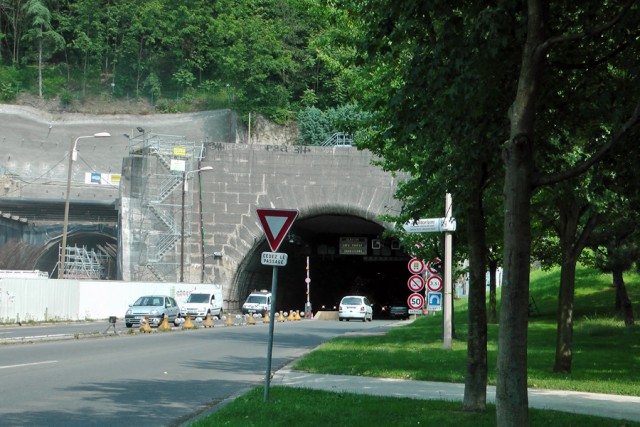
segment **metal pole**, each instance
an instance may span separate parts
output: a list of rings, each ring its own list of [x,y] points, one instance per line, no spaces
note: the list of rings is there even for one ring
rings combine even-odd
[[[181,240],[180,263],[180,275],[179,282],[182,283],[184,282],[184,250],[185,218],[185,204],[186,182],[186,170],[182,177],[183,182],[182,189],[181,219]]]
[[[452,349],[452,232],[448,231],[445,232],[444,277],[444,349]],[[448,224],[451,220],[452,206],[452,198],[450,193],[446,193],[445,204],[445,220]]]
[[[70,191],[72,174],[73,158],[73,151],[77,140],[71,143],[69,154],[68,173],[66,188],[66,199],[65,204],[63,225],[61,253],[59,255],[58,280],[64,278],[65,260],[66,254],[67,236],[70,202]]]
[[[264,396],[264,401],[267,402],[269,395],[269,391],[271,372],[272,353],[274,329],[275,317],[275,306],[278,271],[278,267],[273,266],[272,280],[271,303],[269,316],[270,316],[268,341],[267,350],[267,361],[265,377]]]

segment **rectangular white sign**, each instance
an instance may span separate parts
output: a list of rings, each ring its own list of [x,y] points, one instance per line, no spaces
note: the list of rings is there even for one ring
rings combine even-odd
[[[261,261],[262,265],[282,266],[286,266],[288,258],[288,254],[284,253],[272,252],[263,252],[261,255]]]
[[[426,219],[420,219],[406,222],[403,226],[403,229],[408,233],[424,233],[447,232],[451,232],[456,231],[456,222],[455,218],[430,218]]]

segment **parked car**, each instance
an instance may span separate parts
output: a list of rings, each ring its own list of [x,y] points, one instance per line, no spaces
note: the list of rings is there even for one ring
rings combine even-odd
[[[361,296],[344,296],[340,302],[338,310],[338,317],[340,321],[355,319],[362,320],[363,322],[368,321],[372,321],[373,315],[373,308],[367,297]]]
[[[199,291],[197,290],[191,293],[186,301],[181,307],[181,315],[186,318],[188,314],[192,319],[199,318],[205,319],[207,315],[222,317],[223,309],[222,305],[223,301],[222,292],[218,289],[214,290]]]
[[[177,326],[180,324],[180,309],[175,299],[169,296],[163,295],[146,295],[138,298],[134,303],[130,305],[125,315],[125,325],[129,328],[135,325],[139,325],[147,317],[150,325],[157,326],[161,323],[162,319],[166,316],[169,322]]]
[[[405,320],[409,318],[408,306],[405,304],[393,304],[388,307],[388,314],[391,319],[401,319]]]

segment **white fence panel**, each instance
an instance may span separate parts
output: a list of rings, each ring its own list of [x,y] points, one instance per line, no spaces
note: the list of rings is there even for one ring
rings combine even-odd
[[[179,304],[183,303],[192,291],[222,287],[220,285],[180,283],[101,281],[43,279],[0,279],[0,323],[56,321],[70,321],[104,319],[113,316],[122,319],[127,309],[139,296],[147,294],[163,294],[173,296]]]

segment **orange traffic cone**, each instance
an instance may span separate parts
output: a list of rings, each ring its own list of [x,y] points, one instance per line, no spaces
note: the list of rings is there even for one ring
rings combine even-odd
[[[171,331],[172,329],[168,321],[168,317],[166,316],[164,316],[162,321],[158,327],[158,331]]]
[[[139,330],[144,333],[151,333],[151,328],[149,324],[149,320],[148,316],[145,316],[144,320],[140,325]]]
[[[182,328],[183,330],[190,329],[195,329],[196,327],[192,322],[190,314],[187,314],[185,322],[182,324]]]
[[[214,323],[211,317],[210,313],[207,313],[206,317],[202,324],[204,328],[212,328],[214,327]]]

